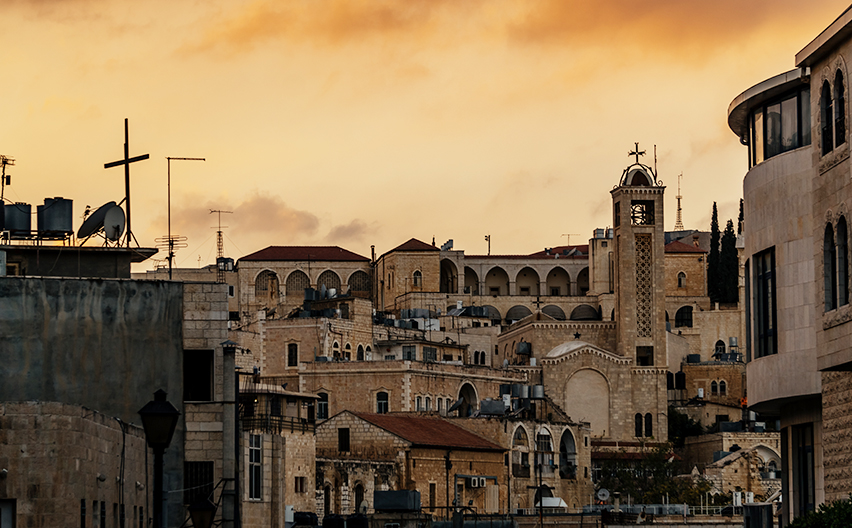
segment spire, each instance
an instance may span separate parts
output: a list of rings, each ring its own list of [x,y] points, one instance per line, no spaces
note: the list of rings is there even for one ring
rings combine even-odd
[[[678,193],[676,197],[677,199],[677,206],[676,219],[674,229],[676,231],[683,231],[684,227],[682,221],[681,195],[680,186],[680,182],[682,178],[682,173],[678,175]]]

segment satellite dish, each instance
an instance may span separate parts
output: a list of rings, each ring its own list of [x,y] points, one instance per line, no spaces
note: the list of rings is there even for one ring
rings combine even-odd
[[[597,492],[596,496],[600,501],[607,502],[610,497],[610,493],[607,489],[603,488]]]
[[[124,232],[125,226],[125,215],[123,209],[117,206],[114,206],[108,210],[107,209],[103,222],[105,235],[108,240],[115,241],[119,240]]]
[[[107,212],[114,207],[116,207],[116,202],[112,201],[103,205],[90,215],[88,216],[79,229],[77,235],[78,238],[86,238],[97,232],[104,224],[104,219]]]

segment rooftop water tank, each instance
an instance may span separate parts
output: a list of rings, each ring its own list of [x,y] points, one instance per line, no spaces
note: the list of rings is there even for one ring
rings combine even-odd
[[[12,204],[7,204],[4,206],[5,224],[5,229],[10,231],[12,238],[22,238],[28,236],[31,230],[31,205],[25,203],[20,202]]]
[[[44,236],[50,237],[54,236],[64,238],[65,235],[73,232],[72,220],[73,216],[73,201],[69,199],[65,199],[61,197],[45,198],[44,205],[37,206],[37,230]]]

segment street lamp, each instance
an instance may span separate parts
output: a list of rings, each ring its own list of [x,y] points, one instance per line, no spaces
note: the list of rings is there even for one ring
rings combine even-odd
[[[154,400],[149,402],[139,411],[148,445],[154,451],[154,509],[153,513],[154,521],[153,528],[163,528],[163,455],[165,450],[169,445],[172,439],[180,413],[171,403],[166,400],[167,393],[160,388],[154,394]]]
[[[194,528],[210,528],[213,523],[217,508],[208,498],[203,498],[198,500],[188,507],[191,520]]]

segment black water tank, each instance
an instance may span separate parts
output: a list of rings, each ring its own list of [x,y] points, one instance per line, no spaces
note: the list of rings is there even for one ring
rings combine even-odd
[[[323,519],[323,528],[345,528],[345,521],[343,516],[336,514],[328,514]]]
[[[369,528],[369,522],[368,517],[364,514],[353,514],[348,516],[346,522],[347,528]]]

